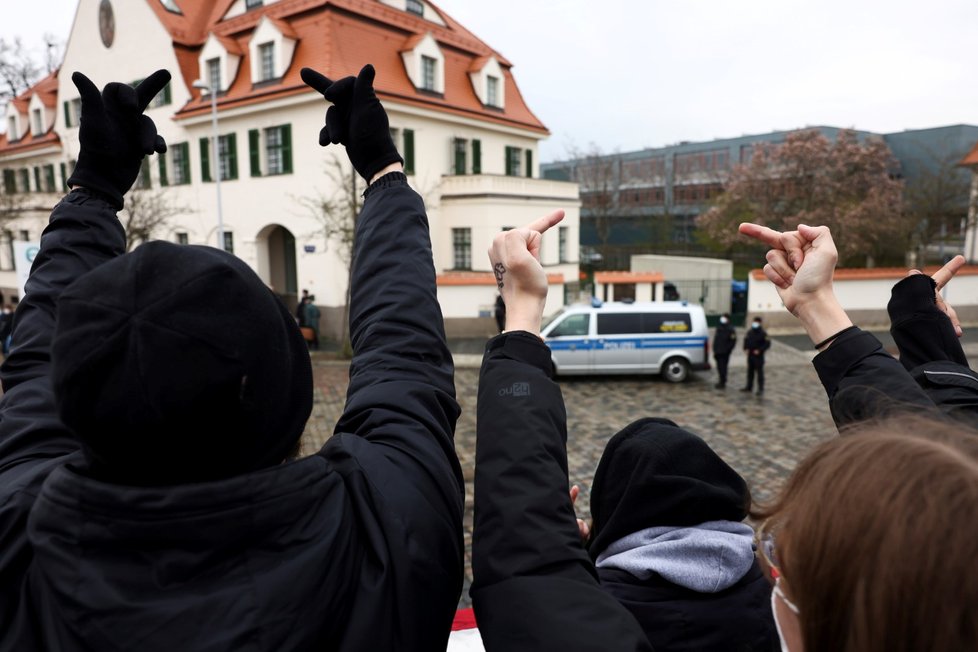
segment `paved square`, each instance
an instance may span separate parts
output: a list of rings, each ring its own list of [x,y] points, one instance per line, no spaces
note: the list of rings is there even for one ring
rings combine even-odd
[[[746,363],[738,350],[731,358],[727,390],[714,390],[715,372],[698,372],[691,381],[674,386],[656,377],[633,376],[561,379],[560,383],[568,413],[568,456],[570,481],[584,488],[576,506],[581,517],[588,518],[588,487],[607,440],[621,428],[636,419],[647,416],[666,417],[703,437],[728,463],[747,479],[756,500],[770,499],[801,457],[815,444],[837,434],[828,409],[827,399],[811,364],[809,354],[775,341],[767,357],[765,394],[763,399],[739,390],[746,377]],[[459,606],[469,606],[468,585],[471,580],[470,558],[475,442],[475,423],[479,356],[457,355],[456,390],[462,413],[456,430],[456,446],[466,483],[465,541],[466,545],[466,586]],[[314,409],[303,440],[303,454],[313,453],[323,445],[343,409],[348,378],[348,364],[327,360],[318,356],[313,356],[316,388]]]

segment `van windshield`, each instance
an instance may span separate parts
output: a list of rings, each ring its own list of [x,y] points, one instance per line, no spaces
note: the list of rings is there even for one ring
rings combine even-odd
[[[566,308],[561,308],[551,316],[544,321],[541,327],[541,332],[551,325],[555,321],[562,316],[566,312]]]

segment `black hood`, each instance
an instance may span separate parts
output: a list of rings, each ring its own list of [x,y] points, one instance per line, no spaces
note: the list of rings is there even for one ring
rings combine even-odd
[[[713,451],[705,441],[667,419],[645,418],[631,424],[610,439],[596,470],[591,490],[590,504],[593,523],[589,553],[594,559],[611,543],[628,535],[648,528],[662,526],[688,527],[715,520],[742,521],[750,508],[750,494],[745,481]]]
[[[52,379],[60,417],[80,437],[94,473],[101,477],[129,484],[172,484],[220,479],[280,463],[296,445],[312,407],[312,369],[306,346],[290,312],[243,261],[216,248],[152,242],[100,266],[71,283],[59,300],[53,355]]]

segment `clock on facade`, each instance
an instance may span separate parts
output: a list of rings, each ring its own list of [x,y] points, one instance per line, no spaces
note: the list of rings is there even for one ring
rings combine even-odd
[[[110,0],[101,0],[99,7],[99,30],[102,43],[107,48],[111,47],[114,39],[115,26],[113,9]]]

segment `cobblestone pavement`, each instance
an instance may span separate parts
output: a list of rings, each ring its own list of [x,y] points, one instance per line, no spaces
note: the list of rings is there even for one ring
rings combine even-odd
[[[813,352],[798,350],[775,340],[767,356],[765,396],[759,397],[741,391],[747,371],[744,357],[736,352],[731,358],[727,390],[715,390],[715,372],[699,372],[688,382],[674,386],[656,377],[596,377],[559,380],[568,412],[568,455],[570,482],[583,488],[577,504],[579,516],[588,518],[588,488],[598,461],[608,439],[628,423],[645,416],[667,417],[703,437],[728,463],[747,479],[755,500],[770,500],[796,464],[813,446],[835,434],[824,391],[810,362]],[[468,586],[472,576],[469,561],[471,541],[477,384],[480,355],[456,355],[456,387],[462,414],[457,426],[456,446],[466,483],[465,541],[466,545],[466,583],[460,606],[469,605]],[[303,441],[303,454],[315,452],[325,442],[342,410],[347,384],[348,365],[314,356],[316,392],[314,410]]]

